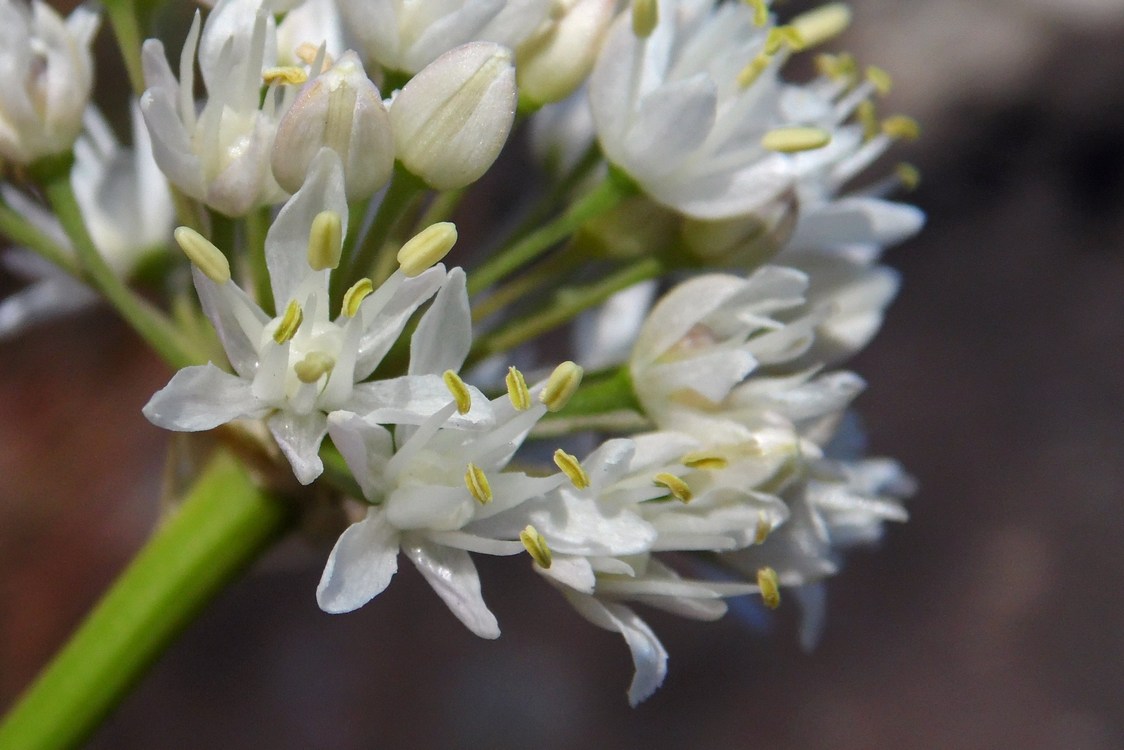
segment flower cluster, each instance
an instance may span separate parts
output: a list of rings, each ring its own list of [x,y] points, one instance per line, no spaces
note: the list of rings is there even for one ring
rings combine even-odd
[[[786,60],[836,38],[851,20],[846,5],[831,3],[781,24],[765,1],[635,0],[622,11],[613,0],[219,0],[169,45],[152,38],[133,51],[137,92],[131,149],[119,145],[89,99],[93,76],[89,48],[98,17],[80,8],[64,23],[45,4],[3,0],[0,57],[15,74],[0,86],[0,154],[13,167],[3,188],[2,229],[27,248],[2,257],[36,281],[0,305],[0,336],[103,295],[179,370],[142,410],[154,425],[181,432],[217,431],[218,442],[254,456],[261,481],[298,497],[329,498],[350,519],[331,551],[315,596],[326,613],[352,612],[388,587],[403,551],[459,620],[482,638],[499,636],[472,555],[521,556],[588,621],[624,636],[636,666],[628,700],[645,700],[664,681],[668,654],[635,608],[646,605],[704,621],[723,616],[729,596],[752,596],[774,609],[790,591],[803,613],[802,640],[810,647],[823,626],[825,579],[839,570],[843,549],[879,539],[884,521],[902,521],[913,482],[893,460],[866,457],[852,403],[865,384],[839,366],[875,336],[898,279],[880,260],[882,250],[920,230],[921,212],[887,196],[917,180],[910,166],[856,188],[853,183],[897,140],[917,135],[912,119],[875,111],[890,76],[844,55],[819,54],[813,80],[794,84],[781,76]],[[491,171],[541,201],[510,207],[524,222],[507,222],[455,265],[458,216],[487,224],[469,190]],[[536,183],[499,158],[518,121],[526,121],[543,170]],[[161,253],[149,291],[166,295],[168,314],[131,289],[142,258],[175,244],[183,254]],[[555,331],[569,325],[574,337],[569,351]]]

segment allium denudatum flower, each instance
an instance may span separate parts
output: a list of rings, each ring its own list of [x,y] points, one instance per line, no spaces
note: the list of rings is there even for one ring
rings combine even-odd
[[[252,468],[241,488],[285,493],[295,517],[329,505],[339,526],[315,596],[326,613],[350,613],[388,588],[404,552],[458,619],[482,638],[500,635],[473,555],[500,556],[528,564],[587,620],[624,637],[636,669],[627,697],[635,705],[660,687],[669,655],[642,616],[645,606],[700,620],[721,618],[732,595],[773,609],[791,597],[803,611],[802,641],[811,645],[824,624],[825,580],[839,570],[844,549],[879,539],[885,521],[902,521],[912,482],[894,460],[866,457],[853,403],[865,383],[839,366],[872,339],[899,284],[881,252],[920,229],[922,215],[889,195],[915,179],[910,167],[863,184],[861,178],[895,141],[916,135],[915,122],[876,111],[890,76],[844,55],[820,55],[811,81],[793,84],[780,76],[788,58],[834,38],[851,20],[847,7],[835,2],[781,24],[764,1],[637,0],[621,12],[605,0],[332,3],[325,0],[220,0],[185,33],[176,77],[159,40],[143,44],[145,131],[134,134],[134,159],[90,113],[70,178],[80,211],[68,210],[56,184],[5,183],[0,228],[80,280],[102,263],[96,286],[178,371],[142,410],[158,426],[181,432],[217,430],[208,445]],[[60,84],[54,73],[86,60],[91,27],[42,43],[12,42],[24,102],[90,86],[79,72]],[[476,183],[504,161],[517,114],[530,120],[537,148],[554,153],[554,184],[541,188],[509,171],[484,186],[513,181],[538,206],[502,205]],[[174,262],[155,269],[145,294],[167,294],[153,307],[122,283],[134,266],[119,251],[174,243],[189,258],[195,296]],[[67,127],[12,138],[33,158],[70,149],[78,126]],[[61,302],[75,282],[32,287],[0,308],[35,318],[36,300]],[[460,217],[473,220],[467,271],[450,262]],[[49,10],[4,4],[32,39],[32,17],[65,31]],[[192,513],[171,515],[169,538],[192,539]],[[171,204],[160,174],[176,188],[180,227],[169,237]],[[363,49],[346,50],[340,16]],[[6,101],[0,90],[0,126],[15,122]],[[221,524],[235,497],[208,511]],[[168,583],[178,592],[197,585],[185,577]],[[486,204],[503,226],[487,227]],[[149,134],[158,172],[145,156]]]

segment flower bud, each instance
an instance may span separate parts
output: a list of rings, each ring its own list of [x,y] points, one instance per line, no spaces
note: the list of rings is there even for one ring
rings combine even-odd
[[[614,0],[576,0],[571,3],[562,16],[522,44],[517,50],[517,79],[520,93],[530,104],[539,105],[560,101],[573,93],[589,74],[596,59],[604,34],[613,18]]]
[[[394,144],[388,116],[377,87],[368,79],[356,54],[349,50],[328,70],[307,83],[279,124],[273,147],[271,160],[274,177],[282,188],[293,193],[300,188],[313,158],[322,147],[328,147],[338,154],[343,165],[347,199],[353,201],[369,197],[389,180],[394,161]]]
[[[408,170],[434,188],[445,190],[467,186],[483,175],[499,155],[513,124],[517,100],[513,56],[508,48],[489,42],[472,42],[445,53],[415,76],[396,97],[389,113],[398,158]]]
[[[5,73],[0,78],[0,157],[18,164],[28,164],[38,159],[70,150],[81,129],[83,113],[89,100],[93,81],[93,63],[90,46],[99,24],[98,15],[80,6],[64,21],[48,4],[36,0],[29,9],[23,2],[0,2],[0,65]]]

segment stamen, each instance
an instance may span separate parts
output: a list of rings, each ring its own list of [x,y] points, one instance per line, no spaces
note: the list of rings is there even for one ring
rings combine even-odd
[[[453,247],[457,239],[457,230],[452,222],[439,222],[427,227],[404,244],[397,254],[397,260],[403,273],[410,278],[418,275],[443,259]]]
[[[228,260],[218,248],[195,230],[185,226],[180,226],[174,232],[174,238],[190,261],[208,278],[217,284],[224,284],[232,279]]]
[[[310,42],[302,42],[295,50],[295,56],[306,64],[311,66],[315,63],[321,48]],[[334,62],[330,55],[325,55],[321,72],[324,72],[333,66]]]
[[[493,495],[488,480],[484,472],[479,467],[472,463],[468,463],[464,477],[465,484],[468,490],[474,499],[481,505],[485,505],[493,501]]]
[[[510,401],[515,409],[519,411],[525,411],[531,407],[531,396],[524,377],[522,373],[515,367],[511,366],[505,379],[505,382]]]
[[[849,26],[851,19],[851,10],[846,4],[837,2],[824,5],[798,16],[791,21],[791,25],[796,28],[807,47],[814,47],[840,34]]]
[[[631,7],[631,18],[632,30],[636,37],[643,39],[648,37],[655,29],[658,23],[658,5],[657,0],[633,0]]]
[[[792,126],[773,129],[765,133],[761,141],[762,147],[769,150],[785,153],[792,153],[821,148],[827,145],[831,139],[831,133],[823,128],[800,126]]]
[[[303,312],[296,300],[291,300],[288,305],[280,323],[273,334],[273,338],[277,344],[282,344],[291,339],[296,333],[303,321]]]
[[[551,568],[552,560],[552,553],[545,539],[532,525],[528,525],[519,535],[521,541],[537,565],[545,569]]]
[[[311,225],[307,253],[309,266],[316,271],[336,268],[340,261],[342,246],[342,218],[336,211],[322,211],[316,215]]]
[[[881,130],[881,125],[878,120],[876,108],[873,102],[869,100],[864,100],[857,105],[856,116],[863,129],[863,135],[864,141],[868,141],[874,138]]]
[[[363,300],[373,292],[374,288],[372,280],[368,278],[363,278],[358,281],[345,293],[341,308],[341,314],[352,318],[356,315]]]
[[[896,115],[885,118],[882,122],[881,126],[882,132],[892,138],[906,140],[916,140],[920,135],[920,126],[918,122],[911,117],[903,115]]]
[[[764,50],[765,55],[774,55],[781,51],[783,47],[787,46],[794,51],[799,51],[808,46],[806,41],[800,31],[793,24],[771,28],[767,35]]]
[[[746,0],[746,3],[753,9],[753,22],[755,26],[762,27],[768,23],[768,8],[765,0]]]
[[[571,361],[566,361],[556,367],[548,379],[546,384],[539,395],[539,400],[552,412],[560,411],[569,401],[581,383],[584,371],[581,367]]]
[[[322,376],[331,372],[335,364],[335,358],[322,352],[310,352],[299,362],[294,365],[294,370],[299,380],[303,383],[309,384],[317,382]]]
[[[764,604],[771,609],[776,609],[780,604],[780,594],[778,581],[776,571],[770,567],[762,567],[757,572],[757,581]]]
[[[888,95],[892,88],[892,79],[889,73],[883,69],[876,66],[868,66],[866,69],[866,78],[875,88],[878,93],[883,96]]]
[[[269,67],[262,72],[263,81],[267,86],[276,84],[285,85],[299,85],[308,81],[308,74],[301,68],[294,66]]]
[[[759,54],[739,72],[736,81],[739,87],[743,89],[748,88],[760,75],[768,66],[773,59],[773,56],[763,53]]]
[[[728,460],[721,455],[700,451],[687,454],[682,459],[682,463],[689,468],[701,470],[720,470],[728,467]]]
[[[762,511],[759,515],[757,524],[755,529],[754,544],[761,544],[765,542],[772,530],[772,526]]]
[[[856,59],[849,53],[843,53],[836,55],[821,53],[815,57],[816,68],[821,74],[836,81],[843,81],[852,85],[857,77],[858,69]]]
[[[674,498],[684,503],[690,502],[693,498],[693,494],[690,488],[684,480],[672,474],[665,472],[661,472],[654,477],[654,482],[667,488]]]
[[[469,412],[471,408],[471,394],[469,388],[456,372],[452,370],[446,370],[443,374],[443,380],[446,386],[453,396],[456,402],[458,413],[463,415]]]
[[[920,183],[921,177],[919,169],[915,166],[909,163],[902,162],[897,165],[895,169],[895,174],[905,190],[910,191],[916,190]]]
[[[568,477],[575,488],[580,489],[588,488],[590,484],[590,480],[588,475],[576,457],[568,453],[561,449],[557,449],[553,456],[554,462],[563,473]]]

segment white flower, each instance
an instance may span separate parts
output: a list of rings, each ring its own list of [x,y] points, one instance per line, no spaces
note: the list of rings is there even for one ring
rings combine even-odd
[[[135,102],[131,109],[134,148],[122,148],[96,107],[88,107],[84,120],[86,131],[74,144],[75,161],[69,178],[89,234],[107,264],[120,275],[128,278],[147,255],[164,247],[170,236],[174,214],[170,191],[152,156],[151,143]],[[5,253],[0,262],[19,276],[29,279],[32,284],[0,302],[0,338],[15,335],[30,325],[94,304],[99,298],[92,289],[32,253],[16,250]],[[2,187],[4,200],[68,252],[71,243],[53,215],[11,186]]]
[[[480,41],[493,42],[514,48],[532,33],[546,18],[551,6],[549,0],[338,0],[341,13],[348,24],[348,29],[360,38],[368,55],[389,70],[416,73],[444,53],[468,42]]]
[[[143,58],[147,88],[140,101],[153,142],[156,160],[170,181],[184,193],[229,216],[241,216],[257,206],[280,201],[285,195],[272,176],[269,160],[277,122],[296,92],[290,90],[281,95],[273,85],[262,98],[263,71],[276,57],[276,40],[271,18],[256,0],[221,0],[208,18],[198,56],[208,99],[197,114],[193,93],[195,48],[200,39],[200,21],[197,13],[180,56],[180,74],[178,82],[166,60],[162,43],[152,38],[144,43]]]
[[[498,157],[514,122],[517,99],[513,58],[510,49],[489,42],[473,42],[445,53],[414,77],[396,96],[389,112],[398,158],[404,166],[432,187],[443,190],[463,187],[479,179]]]
[[[236,376],[210,364],[182,369],[143,409],[152,423],[177,431],[203,431],[237,418],[267,418],[269,428],[302,483],[312,482],[324,469],[317,452],[327,429],[327,413],[340,410],[369,416],[374,422],[419,423],[447,402],[447,391],[440,375],[432,374],[433,363],[449,357],[464,359],[470,343],[464,276],[459,269],[447,274],[441,264],[409,276],[400,269],[373,293],[369,280],[356,284],[346,296],[341,314],[330,320],[328,285],[330,271],[339,260],[340,240],[346,234],[347,208],[339,159],[331,149],[321,149],[301,190],[284,205],[266,237],[266,255],[278,317],[270,319],[230,278],[229,266],[221,253],[200,236],[182,227],[176,238],[192,260],[195,283],[205,312],[216,327]],[[437,292],[437,298],[420,323],[411,345],[417,356],[408,376],[364,383],[392,345],[415,310]],[[475,410],[454,419],[469,424],[486,416]]]
[[[586,79],[594,63],[606,30],[613,17],[615,6],[614,0],[571,0],[562,5],[561,16],[542,26],[516,49],[518,62],[517,73],[520,96],[533,104],[539,105],[564,99],[576,90]]]
[[[0,82],[0,158],[19,164],[28,164],[42,157],[62,153],[70,149],[81,129],[83,113],[90,98],[94,72],[90,46],[99,26],[98,15],[81,5],[64,21],[46,2],[34,0],[29,8],[22,0],[0,0],[0,62],[4,72]]]
[[[548,409],[555,377],[528,389],[514,367],[509,380],[510,393],[490,403],[496,422],[485,429],[466,429],[448,421],[462,405],[459,396],[417,428],[397,429],[398,448],[388,431],[369,420],[339,412],[329,417],[329,431],[368,499],[376,502],[362,519],[344,531],[331,552],[316,594],[323,610],[335,613],[355,610],[385,589],[396,571],[399,550],[407,554],[455,615],[475,634],[488,638],[499,637],[498,622],[482,600],[479,578],[469,552],[509,556],[525,550],[518,531],[527,523],[519,508],[528,500],[545,494],[565,480],[562,475],[540,478],[503,471],[531,428]]]
[[[285,65],[296,65],[301,62],[308,63],[310,54],[314,55],[316,50],[323,44],[329,57],[339,57],[347,48],[340,13],[334,0],[306,0],[287,12],[277,28],[278,52],[278,63]]]

